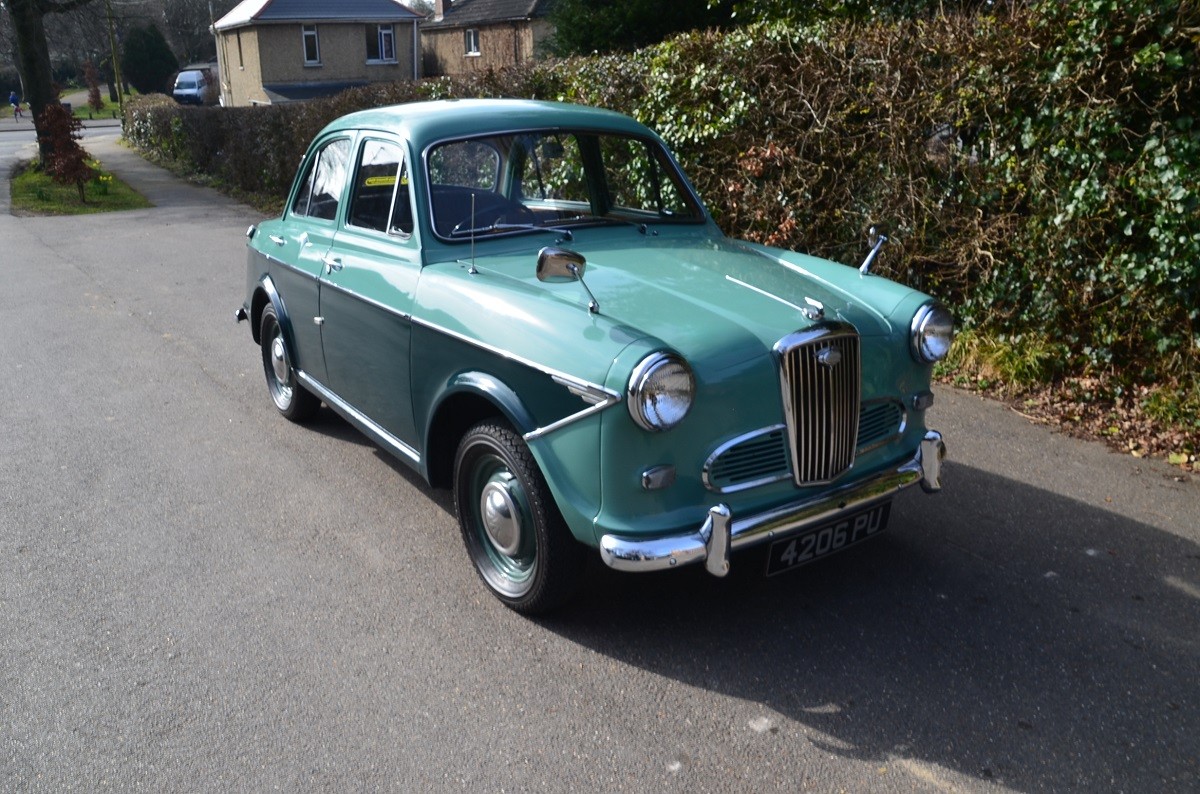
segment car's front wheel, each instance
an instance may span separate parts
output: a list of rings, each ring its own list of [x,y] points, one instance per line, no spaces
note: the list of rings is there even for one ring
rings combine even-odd
[[[461,439],[456,456],[454,478],[455,505],[466,548],[474,566],[489,589],[509,607],[526,614],[543,613],[565,602],[578,587],[586,557],[586,548],[574,539],[560,514],[531,452],[516,432],[502,422],[490,421],[477,424]]]
[[[273,306],[269,304],[263,310],[260,323],[260,336],[262,359],[269,392],[276,407],[282,415],[295,422],[302,422],[311,418],[319,407],[321,401],[298,383],[280,322]]]

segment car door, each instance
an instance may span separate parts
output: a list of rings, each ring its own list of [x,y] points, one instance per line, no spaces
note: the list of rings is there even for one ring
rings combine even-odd
[[[321,328],[328,387],[340,398],[403,444],[403,450],[415,459],[417,443],[410,394],[410,359],[411,313],[420,267],[420,252],[414,229],[407,162],[404,148],[397,140],[365,135],[359,140],[344,221],[338,230],[328,255],[320,289]]]
[[[272,236],[275,258],[285,266],[272,269],[272,275],[290,321],[296,368],[324,383],[326,376],[319,318],[319,294],[320,278],[326,267],[325,261],[336,233],[338,212],[346,183],[351,146],[351,138],[343,136],[333,138],[314,148],[304,166],[303,173],[280,228],[280,234]]]

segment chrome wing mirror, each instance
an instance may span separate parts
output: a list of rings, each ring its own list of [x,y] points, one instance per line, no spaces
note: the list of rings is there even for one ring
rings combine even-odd
[[[536,277],[544,283],[555,284],[578,281],[588,295],[589,301],[588,310],[592,313],[599,313],[599,305],[583,279],[586,268],[586,259],[580,254],[571,250],[555,247],[545,247],[538,254]]]

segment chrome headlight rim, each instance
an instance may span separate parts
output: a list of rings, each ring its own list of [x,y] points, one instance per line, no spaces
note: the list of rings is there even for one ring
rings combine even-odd
[[[954,318],[949,309],[940,302],[933,301],[924,304],[918,309],[912,320],[910,338],[910,351],[914,359],[925,364],[933,364],[943,359],[948,355],[954,336]]]
[[[644,358],[633,370],[630,376],[627,389],[627,406],[630,416],[639,427],[649,432],[662,432],[676,427],[689,413],[695,399],[695,376],[687,361],[679,355],[665,351],[659,351]],[[677,395],[672,396],[680,402],[664,411],[650,404],[647,399],[652,393],[647,390],[655,377],[663,375],[663,368],[674,367],[687,377],[686,393],[681,401]]]

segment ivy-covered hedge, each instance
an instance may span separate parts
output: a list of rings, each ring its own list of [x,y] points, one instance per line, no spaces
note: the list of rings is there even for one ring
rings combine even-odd
[[[671,144],[724,229],[731,234],[856,264],[866,252],[866,229],[877,224],[887,227],[894,244],[885,249],[880,266],[885,273],[940,296],[954,306],[968,338],[988,338],[1008,352],[1008,377],[1035,382],[1086,375],[1101,377],[1112,389],[1149,388],[1167,419],[1200,433],[1200,130],[1197,126],[1200,19],[1195,0],[1034,0],[1016,10],[876,24],[828,23],[805,27],[761,26],[683,36],[637,53],[556,61],[465,79],[374,85],[308,104],[232,109],[196,109],[148,99],[127,104],[126,135],[138,146],[243,190],[282,197],[308,141],[328,120],[354,109],[422,99],[473,96],[522,96],[599,105],[629,113],[658,130]]]

